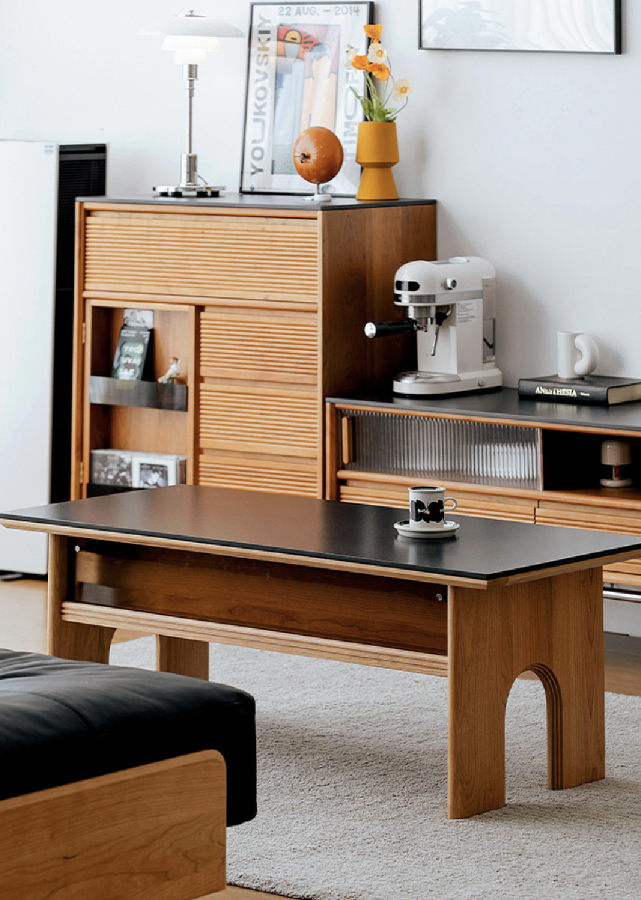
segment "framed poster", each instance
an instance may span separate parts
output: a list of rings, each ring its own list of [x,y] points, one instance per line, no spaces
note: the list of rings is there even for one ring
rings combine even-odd
[[[420,49],[455,49],[605,53],[617,54],[621,52],[621,0],[419,0],[420,29]]]
[[[356,193],[360,179],[360,169],[355,160],[358,123],[363,120],[362,106],[350,87],[363,94],[365,74],[345,65],[347,46],[355,47],[359,53],[366,53],[368,40],[363,27],[372,22],[373,2],[337,3],[261,3],[251,3],[247,84],[240,192],[309,194],[312,186],[298,175],[293,165],[292,150],[299,133],[312,126],[321,125],[335,132],[343,145],[344,161],[341,170],[325,190],[331,193],[352,195]]]

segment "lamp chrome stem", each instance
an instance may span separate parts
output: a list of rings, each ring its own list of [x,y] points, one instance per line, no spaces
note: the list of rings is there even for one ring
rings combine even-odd
[[[186,136],[187,152],[181,155],[181,179],[180,186],[184,188],[196,188],[198,183],[197,164],[197,156],[193,152],[193,102],[195,91],[195,83],[198,77],[198,66],[194,64],[183,65],[183,76],[187,83],[187,96],[188,100],[187,117],[187,131]]]
[[[197,166],[197,156],[193,151],[193,103],[195,92],[195,83],[198,77],[198,66],[194,64],[184,64],[183,69],[183,77],[187,84],[187,93],[188,105],[187,109],[186,136],[187,152],[181,154],[180,183],[174,186],[160,186],[153,189],[161,196],[182,196],[186,194],[195,194],[199,196],[218,196],[222,188],[218,186],[210,186],[198,175]]]
[[[193,142],[192,138],[193,126],[193,100],[195,92],[195,82],[198,77],[198,66],[194,64],[183,65],[183,76],[187,83],[188,108],[187,125],[187,153],[191,155],[193,150]]]

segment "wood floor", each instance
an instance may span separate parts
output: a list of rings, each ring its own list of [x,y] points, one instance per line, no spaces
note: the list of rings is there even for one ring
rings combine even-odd
[[[0,582],[0,647],[46,653],[46,579],[22,579],[16,581]],[[605,634],[605,668],[606,690],[610,692],[637,696],[641,696],[641,638],[633,638],[621,635]],[[274,895],[229,886],[225,891],[209,895],[200,900],[285,900]],[[116,640],[127,640],[138,635],[117,631]]]

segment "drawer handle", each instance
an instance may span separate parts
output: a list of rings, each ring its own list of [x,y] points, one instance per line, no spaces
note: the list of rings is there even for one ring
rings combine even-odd
[[[341,421],[341,460],[343,467],[354,461],[353,434],[354,434],[353,423],[353,417],[349,416],[344,416]]]

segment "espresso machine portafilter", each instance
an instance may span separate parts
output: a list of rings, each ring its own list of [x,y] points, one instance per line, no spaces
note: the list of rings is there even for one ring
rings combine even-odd
[[[402,266],[395,275],[395,305],[405,309],[407,319],[388,322],[370,322],[365,325],[365,333],[370,339],[415,332],[417,341],[417,370],[400,373],[393,381],[393,393],[410,397],[439,395],[497,388],[502,385],[502,372],[495,366],[494,309],[495,270],[487,260],[477,257],[456,257],[440,261],[413,261]]]

